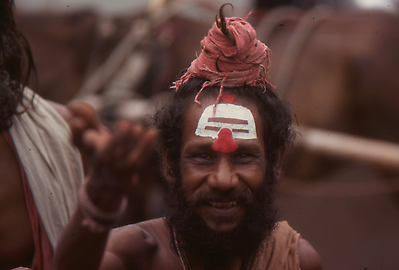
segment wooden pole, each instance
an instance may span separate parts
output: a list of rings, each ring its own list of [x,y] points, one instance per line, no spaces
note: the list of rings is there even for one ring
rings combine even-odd
[[[387,169],[399,171],[399,144],[384,141],[365,138],[353,135],[313,128],[305,127],[297,127],[298,135],[294,146],[302,147],[308,151],[324,155],[332,156],[344,159],[351,159],[369,163]]]

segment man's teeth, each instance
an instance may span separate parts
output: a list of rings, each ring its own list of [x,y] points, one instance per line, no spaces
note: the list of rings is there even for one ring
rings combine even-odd
[[[233,201],[231,202],[209,202],[209,203],[212,207],[219,208],[229,208],[235,206],[237,203],[237,201]]]

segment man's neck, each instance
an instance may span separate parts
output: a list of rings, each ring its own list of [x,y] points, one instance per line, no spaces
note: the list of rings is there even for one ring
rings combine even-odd
[[[255,248],[221,252],[220,250],[213,252],[209,251],[206,247],[201,247],[191,244],[193,245],[188,245],[184,248],[180,246],[180,254],[181,260],[183,260],[185,265],[185,269],[190,270],[211,270],[215,269],[238,270],[246,270],[250,268],[256,256],[259,249],[259,246]]]
[[[215,256],[212,258],[206,257],[206,254],[198,254],[192,251],[185,251],[188,263],[191,270],[218,270],[222,269],[231,270],[238,270],[247,269],[250,263],[254,256],[244,256],[236,254],[223,255],[219,256]]]

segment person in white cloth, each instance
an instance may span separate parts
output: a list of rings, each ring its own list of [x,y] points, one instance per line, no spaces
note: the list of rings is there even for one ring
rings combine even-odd
[[[49,103],[25,86],[29,73],[35,70],[31,53],[27,41],[17,29],[13,12],[14,4],[12,0],[1,0],[0,5],[0,161],[0,270],[10,269],[18,267],[28,267],[34,270],[47,270],[51,268],[51,263],[54,250],[59,237],[75,209],[78,189],[83,182],[84,177],[81,156],[76,147],[71,144],[71,133],[67,121],[76,119],[73,110],[91,110],[80,103],[71,105],[71,110],[60,105]]]

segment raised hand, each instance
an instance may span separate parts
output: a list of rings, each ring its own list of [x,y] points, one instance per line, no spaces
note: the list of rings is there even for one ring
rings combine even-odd
[[[127,195],[132,189],[137,181],[137,175],[141,167],[147,159],[156,145],[157,135],[156,129],[148,128],[144,128],[143,125],[124,120],[117,123],[111,131],[101,125],[93,109],[85,103],[81,102],[76,102],[68,105],[71,115],[68,121],[70,125],[73,136],[73,140],[87,161],[87,192],[90,198],[97,207],[104,211],[112,211],[118,208],[121,202],[123,196]]]
[[[92,166],[89,172],[89,178],[91,178],[91,186],[100,186],[125,195],[133,188],[134,184],[137,180],[137,175],[140,169],[151,153],[155,146],[157,137],[157,132],[153,129],[145,129],[141,124],[136,124],[123,120],[116,124],[110,136],[103,140],[99,138],[99,133],[91,132],[88,134],[84,134],[84,144],[90,142],[91,146],[95,145],[95,149],[92,153]],[[96,139],[99,142],[93,143]]]

